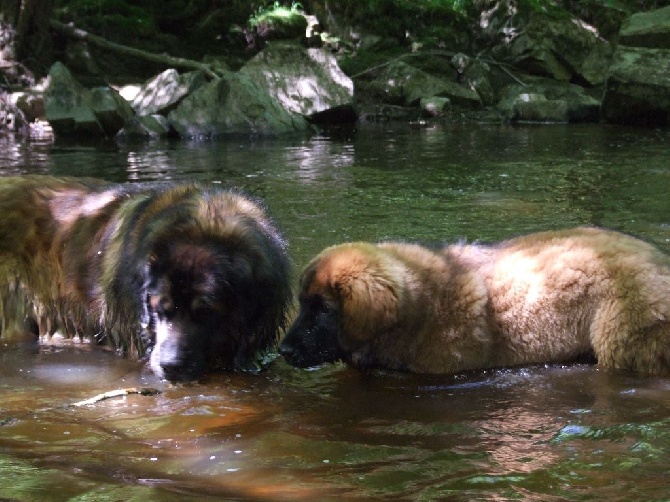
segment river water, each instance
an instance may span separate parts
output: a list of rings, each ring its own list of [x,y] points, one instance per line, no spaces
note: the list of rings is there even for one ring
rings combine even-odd
[[[379,371],[363,374],[338,363],[307,371],[291,368],[279,358],[262,375],[217,375],[199,384],[174,387],[158,380],[139,364],[83,344],[56,344],[36,352],[2,349],[0,362],[0,499],[27,501],[208,500],[623,500],[670,500],[670,380],[601,371],[589,364],[539,366],[433,377]],[[670,131],[599,126],[532,126],[468,125],[414,128],[404,125],[369,125],[351,129],[334,129],[314,137],[276,140],[81,145],[0,138],[0,176],[28,173],[99,177],[122,183],[163,179],[209,181],[238,187],[263,198],[289,240],[296,271],[325,246],[347,240],[492,241],[527,232],[587,224],[605,226],[641,236],[670,253]],[[134,387],[157,388],[160,394],[117,397],[78,407],[68,405],[111,390]]]

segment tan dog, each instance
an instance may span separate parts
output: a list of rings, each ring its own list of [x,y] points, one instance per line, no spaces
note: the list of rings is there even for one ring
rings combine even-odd
[[[434,374],[535,363],[567,361],[585,354],[594,354],[602,367],[634,370],[646,374],[661,374],[670,372],[670,258],[647,243],[616,232],[592,228],[536,233],[490,246],[458,244],[435,250],[404,243],[349,243],[328,248],[311,261],[302,274],[299,315],[280,346],[280,352],[292,365],[304,367],[341,359],[359,367],[379,367]]]

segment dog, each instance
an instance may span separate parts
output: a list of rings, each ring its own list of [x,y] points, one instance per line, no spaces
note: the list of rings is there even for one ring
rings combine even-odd
[[[301,277],[298,315],[280,345],[280,352],[291,365],[303,368],[341,359],[359,368],[381,368],[431,374],[446,374],[481,369],[567,361],[594,355],[601,368],[629,370],[648,375],[668,374],[670,367],[670,257],[645,242],[617,232],[588,227],[531,234],[491,245],[463,244],[448,245],[434,250],[410,243],[349,243],[326,248],[307,265]]]
[[[257,370],[262,355],[275,348],[291,298],[290,267],[285,242],[261,203],[235,190],[201,184],[113,184],[93,179],[24,176],[0,178],[0,342],[6,344],[55,334],[91,338],[139,358],[150,350],[149,366],[160,377],[174,382],[196,380],[208,372],[223,370]]]

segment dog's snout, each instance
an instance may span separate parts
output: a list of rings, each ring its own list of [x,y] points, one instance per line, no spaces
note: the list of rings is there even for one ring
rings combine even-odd
[[[184,382],[196,380],[197,376],[192,370],[189,370],[189,366],[185,365],[178,361],[173,362],[161,363],[161,368],[163,376],[168,381],[173,383],[178,382]]]

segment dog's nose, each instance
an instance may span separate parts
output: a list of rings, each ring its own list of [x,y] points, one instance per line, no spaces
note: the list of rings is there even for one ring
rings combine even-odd
[[[161,368],[164,378],[171,382],[175,382],[182,381],[182,370],[183,368],[181,364],[167,363],[161,364]]]
[[[294,354],[294,349],[292,346],[282,343],[280,345],[278,350],[280,354],[284,357],[289,357]]]
[[[162,363],[161,368],[164,378],[172,383],[195,381],[201,376],[201,372],[196,370],[192,365],[187,365],[177,362],[171,362],[167,363]]]
[[[299,352],[295,350],[296,349],[292,346],[284,343],[280,345],[278,350],[281,356],[291,365],[295,366],[298,361],[296,360],[299,356]]]

